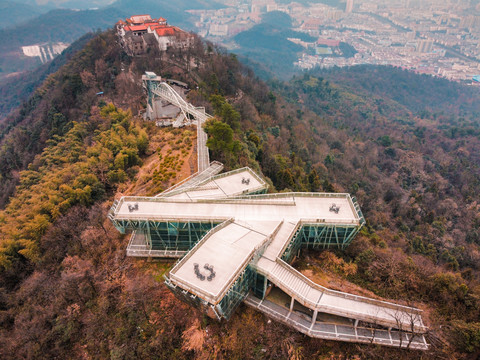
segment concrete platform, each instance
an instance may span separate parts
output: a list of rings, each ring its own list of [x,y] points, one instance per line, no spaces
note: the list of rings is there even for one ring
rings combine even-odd
[[[170,272],[171,281],[182,287],[186,288],[215,305],[222,298],[222,294],[227,291],[238,275],[247,265],[258,249],[269,240],[270,235],[280,223],[273,222],[266,224],[262,223],[263,233],[238,223],[232,222],[218,230],[213,230],[192,252],[175,266]],[[195,264],[198,265],[198,271],[195,271]],[[209,278],[213,273],[214,277]]]
[[[189,189],[185,189],[181,192],[168,196],[172,199],[180,199],[184,200],[199,199],[210,199],[230,197],[242,195],[247,193],[251,193],[263,190],[266,190],[267,186],[264,181],[260,178],[248,168],[244,168],[239,171],[235,171],[215,176],[200,183]]]
[[[337,194],[305,193],[287,193],[283,194],[254,195],[243,198],[223,199],[183,199],[140,197],[122,197],[113,214],[116,219],[130,219],[185,220],[197,219],[210,220],[219,220],[236,219],[244,221],[287,221],[295,223],[302,222],[317,222],[358,225],[360,220],[354,208],[352,200],[348,194]],[[339,207],[338,213],[329,210],[333,203]]]

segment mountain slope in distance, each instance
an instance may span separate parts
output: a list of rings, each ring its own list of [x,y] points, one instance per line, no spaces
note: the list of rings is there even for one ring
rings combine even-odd
[[[20,3],[8,0],[0,0],[0,29],[10,27],[26,21],[39,15],[49,10],[43,7],[38,6],[35,4],[28,4]]]
[[[72,10],[53,10],[27,22],[9,29],[0,30],[0,78],[8,74],[32,69],[40,65],[41,63],[38,57],[28,57],[23,54],[22,47],[30,45],[61,42],[70,43],[88,32],[109,28],[114,23],[128,14],[114,8],[107,8],[109,9],[76,11]]]

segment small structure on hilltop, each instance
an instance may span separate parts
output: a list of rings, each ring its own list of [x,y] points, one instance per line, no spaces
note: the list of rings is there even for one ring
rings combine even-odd
[[[209,158],[208,149],[206,145],[207,137],[202,125],[211,116],[205,112],[205,108],[201,107],[196,107],[185,100],[185,91],[188,87],[187,84],[177,80],[164,80],[159,76],[152,72],[147,72],[142,77],[142,81],[143,87],[147,95],[147,108],[145,114],[145,119],[155,120],[157,126],[169,126],[180,127],[186,125],[197,124],[197,141],[198,171],[202,171],[209,167]]]
[[[125,21],[121,20],[116,23],[116,29],[122,45],[128,54],[132,56],[136,56],[146,54],[148,50],[156,47],[161,51],[165,51],[169,48],[185,48],[190,46],[193,42],[193,35],[175,26],[168,25],[167,20],[161,17],[157,19],[152,19],[150,15],[135,15],[128,18]]]
[[[145,120],[154,120],[157,126],[167,126],[180,127],[191,124],[191,119],[185,111],[179,105],[184,103],[185,95],[188,90],[188,86],[181,82],[174,80],[166,80],[152,72],[147,71],[142,77],[142,82],[143,88],[147,96],[147,106],[145,114]],[[170,95],[165,97],[163,94]],[[177,84],[184,84],[180,86]]]

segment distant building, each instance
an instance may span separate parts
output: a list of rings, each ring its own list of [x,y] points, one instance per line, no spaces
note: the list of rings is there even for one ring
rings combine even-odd
[[[432,52],[433,48],[433,41],[431,40],[420,40],[417,42],[416,51],[416,52],[421,53],[428,53]]]
[[[309,19],[305,20],[301,26],[301,29],[304,31],[308,32],[313,31],[318,32],[319,28],[319,27],[325,22],[320,19],[316,19],[312,18],[314,19]]]
[[[354,1],[355,0],[347,0],[346,5],[346,7],[345,12],[347,13],[351,13],[353,11]]]
[[[209,29],[209,35],[212,36],[227,36],[229,32],[229,26],[226,24],[212,24]]]
[[[337,47],[340,45],[340,41],[339,40],[329,39],[325,39],[319,38],[317,41],[317,45],[329,47]]]
[[[168,25],[167,20],[161,17],[157,19],[152,19],[150,15],[135,15],[128,18],[125,21],[121,20],[117,22],[116,27],[117,33],[120,38],[122,45],[128,54],[133,56],[145,54],[149,48],[157,47],[161,51],[166,51],[169,47],[184,48],[190,46],[193,41],[193,35],[177,27]]]

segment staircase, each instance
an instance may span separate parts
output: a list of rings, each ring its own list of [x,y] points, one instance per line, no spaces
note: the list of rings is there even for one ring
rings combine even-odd
[[[329,340],[376,344],[387,346],[397,347],[421,350],[428,350],[429,347],[423,334],[414,334],[402,331],[360,326],[355,326],[355,322],[345,323],[328,322],[318,321],[314,322],[302,314],[292,312],[285,308],[271,301],[258,299],[254,295],[250,294],[245,298],[244,303],[249,306],[264,313],[269,317],[281,322],[309,336]]]
[[[316,284],[282,260],[277,258],[275,262],[261,257],[257,264],[257,270],[266,276],[269,280],[302,305],[317,312],[322,312],[386,327],[400,328],[406,330],[413,330],[419,333],[424,333],[426,328],[421,321],[420,310],[392,303],[354,295],[328,289]]]

